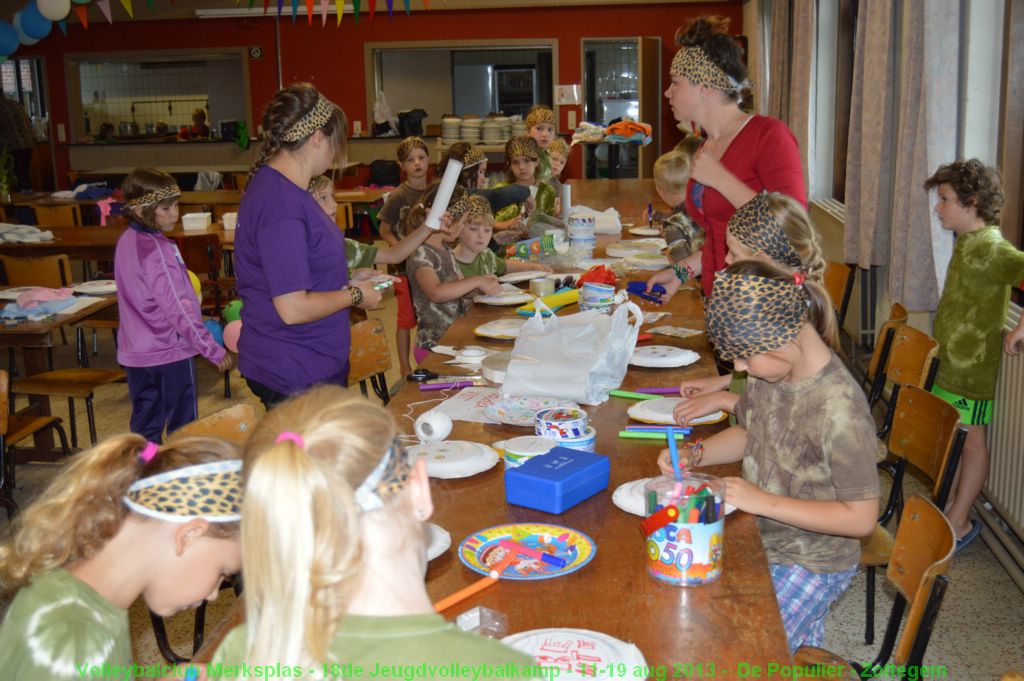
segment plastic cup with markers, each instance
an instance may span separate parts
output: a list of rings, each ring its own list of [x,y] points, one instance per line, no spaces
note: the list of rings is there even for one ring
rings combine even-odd
[[[645,486],[646,519],[640,523],[645,540],[646,570],[650,576],[660,581],[679,586],[693,586],[714,582],[721,576],[724,532],[725,503],[724,484],[719,478],[701,474],[683,474],[680,480],[665,476],[653,478]]]

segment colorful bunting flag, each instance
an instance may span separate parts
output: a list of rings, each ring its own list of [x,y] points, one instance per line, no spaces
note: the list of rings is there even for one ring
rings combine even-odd
[[[88,20],[87,11],[88,7],[85,5],[74,4],[72,8],[80,22],[83,26],[83,28],[88,29]]]
[[[133,9],[131,0],[120,0],[121,4],[129,16],[130,18],[134,19]]]
[[[360,15],[361,4],[361,0],[352,0],[353,4],[353,8],[354,18],[357,25],[359,21]]]
[[[369,0],[369,20],[373,21],[375,14],[375,8],[378,0]]]
[[[154,9],[153,0],[146,0],[146,3],[148,7],[151,12],[155,10]]]
[[[293,24],[297,21],[297,17],[298,7],[299,0],[292,0],[291,3],[292,18]]]
[[[110,0],[96,0],[95,3],[100,9],[104,16],[107,20],[109,24],[113,24],[111,8],[110,5]]]
[[[306,0],[306,4],[307,22],[309,26],[312,26],[313,8],[313,0]]]
[[[322,22],[322,28],[326,26],[327,14],[328,14],[329,0],[320,0],[320,7]]]
[[[340,28],[342,20],[344,13],[344,0],[335,0],[336,11],[337,15],[337,23],[336,27]]]
[[[64,36],[67,37],[68,33],[67,34],[67,29],[66,20],[62,19],[57,22],[60,29]]]
[[[388,13],[389,18],[393,18],[393,0],[386,0],[387,11]]]
[[[410,0],[403,0],[404,1],[404,5],[406,16],[410,15]]]

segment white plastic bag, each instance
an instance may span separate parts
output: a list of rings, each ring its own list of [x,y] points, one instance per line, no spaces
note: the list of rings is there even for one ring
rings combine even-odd
[[[540,396],[556,397],[590,405],[600,404],[608,399],[609,391],[618,388],[621,384],[636,344],[643,313],[635,303],[629,302],[620,305],[609,315],[593,310],[562,317],[542,317],[541,310],[547,307],[538,299],[535,303],[536,313],[523,326],[515,342],[502,391],[503,397]]]

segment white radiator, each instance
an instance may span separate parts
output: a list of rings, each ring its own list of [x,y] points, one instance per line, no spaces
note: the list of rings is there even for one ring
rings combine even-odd
[[[983,534],[986,542],[1020,587],[1024,591],[1024,544],[1021,540],[1024,535],[1024,354],[1013,356],[1004,354],[998,379],[992,423],[988,431],[988,442],[990,453],[990,471],[982,493],[987,501],[975,504],[975,508],[986,523],[988,532]],[[1022,309],[1011,302],[1003,328],[1008,331],[1018,324]]]

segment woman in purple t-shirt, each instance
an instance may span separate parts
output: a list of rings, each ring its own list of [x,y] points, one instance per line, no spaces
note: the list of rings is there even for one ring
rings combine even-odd
[[[369,279],[374,271],[360,271],[349,281],[343,235],[308,192],[309,182],[344,158],[347,121],[342,110],[308,84],[294,84],[278,92],[264,111],[262,149],[253,167],[240,208],[235,243],[237,289],[244,302],[242,313],[243,328],[239,342],[239,370],[252,390],[268,408],[290,396],[319,383],[347,384],[350,351],[349,308],[373,308],[382,298]]]

